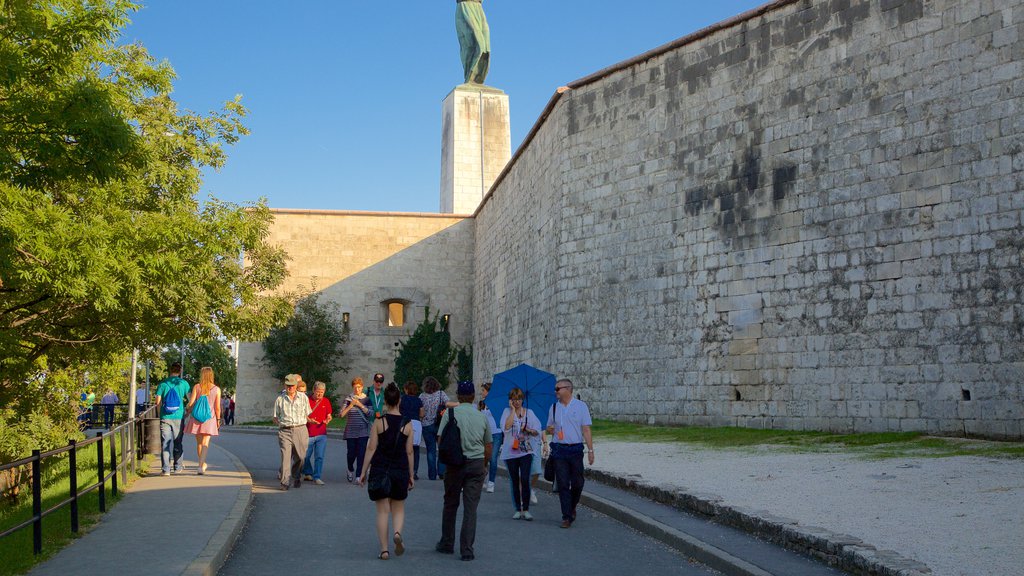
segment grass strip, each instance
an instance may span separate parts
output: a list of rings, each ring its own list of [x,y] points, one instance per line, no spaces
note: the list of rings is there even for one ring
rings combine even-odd
[[[869,458],[980,456],[1003,458],[1024,458],[1024,443],[992,441],[928,436],[918,432],[894,432],[843,434],[815,431],[769,430],[733,427],[718,427],[656,426],[609,420],[596,419],[592,428],[595,438],[639,442],[663,442],[698,446],[711,449],[743,449],[773,447],[786,451],[802,453],[829,452],[847,452]]]

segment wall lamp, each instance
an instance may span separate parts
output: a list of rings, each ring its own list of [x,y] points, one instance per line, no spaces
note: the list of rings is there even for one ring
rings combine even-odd
[[[349,328],[350,318],[350,313],[348,312],[343,312],[342,315],[342,320],[343,326],[346,330],[347,329]]]
[[[445,314],[443,315],[442,316],[442,326],[441,326],[443,331],[447,332],[449,328],[450,318],[450,314]]]

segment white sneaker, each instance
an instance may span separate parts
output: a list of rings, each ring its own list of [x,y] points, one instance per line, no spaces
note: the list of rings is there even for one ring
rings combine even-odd
[[[528,511],[524,511],[523,513],[522,511],[522,518],[528,521],[532,521],[534,519],[533,518],[532,514]]]
[[[316,485],[323,486],[325,483],[320,479],[315,479],[314,482]]]
[[[531,504],[538,504],[538,501],[535,490],[531,490],[530,500]]]
[[[303,480],[308,481],[312,481],[313,479],[312,475],[306,474],[305,476],[304,474]]]
[[[494,482],[493,482],[488,481],[486,485],[485,491],[488,493],[493,493],[495,488],[495,486]]]
[[[518,520],[522,518],[522,513],[518,511],[517,512],[516,511],[511,519]]]

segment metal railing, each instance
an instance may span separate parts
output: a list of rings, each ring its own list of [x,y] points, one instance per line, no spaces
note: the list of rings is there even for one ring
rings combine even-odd
[[[106,486],[109,482],[112,497],[118,494],[118,473],[120,473],[122,486],[127,484],[129,471],[134,475],[137,461],[144,456],[144,436],[142,428],[147,415],[155,415],[155,407],[150,407],[130,421],[124,423],[106,432],[97,432],[95,436],[82,441],[71,440],[67,446],[45,452],[33,450],[31,456],[0,466],[0,473],[27,466],[31,467],[32,516],[27,520],[0,533],[1,539],[29,526],[33,526],[33,552],[38,555],[42,550],[42,520],[65,507],[70,507],[70,528],[73,533],[79,532],[79,516],[78,503],[80,498],[97,489],[100,513],[106,512]],[[46,510],[42,510],[42,476],[44,460],[61,456],[66,453],[69,465],[68,482],[68,497]],[[77,458],[79,450],[85,449],[95,444],[97,460],[97,482],[81,488],[78,484]]]

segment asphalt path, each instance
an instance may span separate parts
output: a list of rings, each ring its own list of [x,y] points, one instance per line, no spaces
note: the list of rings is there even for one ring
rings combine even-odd
[[[362,488],[345,480],[345,441],[328,438],[323,487],[305,481],[300,489],[278,490],[279,452],[276,435],[227,432],[212,440],[238,457],[251,472],[254,490],[253,507],[247,524],[219,573],[223,575],[335,573],[369,575],[414,569],[418,575],[462,573],[549,573],[569,576],[632,573],[693,575],[718,573],[607,517],[580,505],[577,522],[569,529],[561,529],[557,495],[540,492],[538,505],[531,505],[534,521],[512,520],[514,511],[507,479],[499,477],[495,494],[483,494],[479,508],[474,562],[462,562],[458,555],[446,555],[433,551],[439,538],[443,493],[442,482],[426,480],[425,461],[420,462],[421,479],[406,501],[405,555],[398,557],[392,553],[390,561],[377,560],[379,548],[375,530],[375,507]]]

